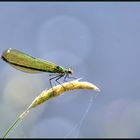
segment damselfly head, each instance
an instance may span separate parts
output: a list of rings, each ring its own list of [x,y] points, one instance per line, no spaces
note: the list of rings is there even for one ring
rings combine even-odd
[[[73,70],[70,68],[68,68],[67,73],[71,75],[73,74]]]

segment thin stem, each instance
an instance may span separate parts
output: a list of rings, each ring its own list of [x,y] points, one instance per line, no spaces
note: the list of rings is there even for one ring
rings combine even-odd
[[[26,114],[27,116],[27,114],[29,111],[29,109],[26,110],[19,116],[17,118],[13,123],[6,131],[3,136],[3,138],[6,138],[15,127],[16,129],[17,124],[19,124],[23,119]]]

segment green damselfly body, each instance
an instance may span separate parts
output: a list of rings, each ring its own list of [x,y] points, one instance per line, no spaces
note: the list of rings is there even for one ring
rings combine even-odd
[[[75,78],[70,76],[73,72],[71,68],[69,68],[67,69],[61,66],[57,65],[54,63],[48,61],[33,57],[29,55],[15,49],[9,48],[2,53],[1,57],[5,62],[9,64],[13,67],[21,71],[28,73],[35,73],[46,72],[53,73],[49,75],[50,77],[49,81],[52,88],[52,85],[51,80],[54,79],[55,79],[56,82],[60,84],[61,83],[57,81],[61,78],[64,77],[64,81],[66,81],[66,78]],[[55,73],[55,77],[54,75]]]

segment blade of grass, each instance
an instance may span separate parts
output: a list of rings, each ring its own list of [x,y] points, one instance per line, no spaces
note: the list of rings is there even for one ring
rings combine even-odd
[[[77,89],[86,89],[91,90],[100,91],[98,87],[97,87],[91,83],[87,82],[83,82],[79,81],[81,78],[68,82],[66,82],[61,85],[54,86],[54,87],[47,90],[42,91],[40,95],[36,97],[30,105],[22,114],[17,117],[17,118],[12,124],[6,131],[3,136],[3,138],[6,138],[15,127],[16,129],[17,123],[18,125],[29,112],[30,109],[34,108],[39,105],[43,103],[47,100],[52,99],[50,98],[55,97],[61,95],[63,92]]]
[[[22,120],[25,116],[25,114],[26,116],[29,111],[28,107],[22,114],[18,116],[11,126],[8,128],[3,136],[3,138],[6,138],[10,133],[10,131],[11,133],[13,129],[17,127],[17,126]]]

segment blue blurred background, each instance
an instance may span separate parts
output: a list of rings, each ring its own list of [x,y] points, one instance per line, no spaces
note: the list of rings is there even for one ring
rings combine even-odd
[[[22,122],[9,137],[33,138],[40,137],[75,137],[78,133],[77,137],[88,138],[94,137],[98,138],[105,137],[140,137],[140,80],[139,76],[140,68],[139,62],[140,58],[140,3],[134,2],[129,3],[117,2],[65,2],[18,2],[0,2],[0,54],[6,49],[11,47],[17,49],[33,56],[48,60],[64,67],[72,67],[74,71],[74,77],[78,78],[82,77],[84,81],[88,81],[99,87],[101,91],[95,100],[80,128],[78,128],[69,135],[70,130],[77,124],[85,112],[90,98],[97,93],[95,91],[81,90],[67,92],[62,96],[57,97],[39,106],[31,111]],[[1,60],[0,65],[0,137],[20,113],[21,113],[28,107],[35,97],[45,89],[50,87],[48,80],[48,73],[42,74],[29,74],[21,72],[13,68]]]

